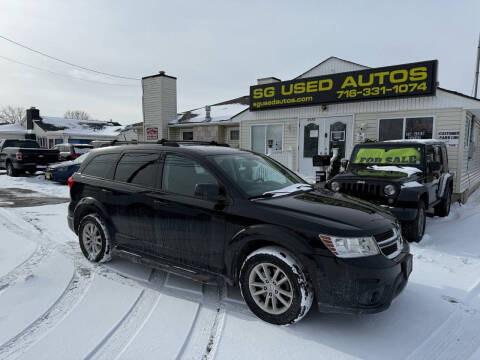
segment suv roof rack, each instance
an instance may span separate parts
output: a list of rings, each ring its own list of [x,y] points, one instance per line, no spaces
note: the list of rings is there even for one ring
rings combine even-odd
[[[100,143],[100,147],[114,146],[123,145],[151,144],[158,144],[164,146],[178,147],[183,146],[190,146],[199,145],[212,146],[231,147],[227,144],[223,143],[219,143],[215,141],[205,141],[183,140],[172,140],[162,139],[155,142],[149,142],[133,140],[129,141],[118,140],[104,141],[100,141],[96,143]]]

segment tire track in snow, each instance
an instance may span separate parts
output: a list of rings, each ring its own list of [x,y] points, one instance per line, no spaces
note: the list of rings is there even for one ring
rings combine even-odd
[[[161,296],[160,292],[148,288],[144,288],[133,306],[119,323],[86,357],[86,359],[110,359],[117,358],[129,345],[147,322],[158,303]],[[162,287],[166,278],[165,274],[152,269],[149,281],[152,287]]]
[[[6,359],[17,358],[29,348],[47,334],[70,313],[75,306],[79,303],[92,283],[92,273],[87,269],[76,266],[72,277],[67,287],[62,294],[50,308],[29,326],[4,344],[0,346],[0,359]]]
[[[475,353],[480,347],[480,307],[480,281],[468,294],[464,303],[452,298],[445,296],[441,298],[452,303],[452,305],[457,307],[445,322],[437,329],[433,332],[431,336],[408,357],[408,360],[434,359],[439,360],[467,359]]]
[[[224,284],[213,285],[203,284],[202,290],[203,292],[203,300],[198,310],[190,331],[177,357],[179,359],[201,359],[205,360],[214,358],[223,329],[224,320],[226,315],[225,308],[223,305],[223,300],[226,288]]]
[[[52,249],[46,245],[47,239],[41,235],[38,241],[34,239],[39,231],[34,225],[30,225],[22,221],[18,221],[10,212],[0,208],[0,215],[2,218],[2,225],[12,232],[22,237],[31,238],[36,242],[37,246],[33,253],[25,260],[0,278],[0,289],[4,289],[6,288],[20,278],[24,278],[31,274],[36,267],[49,255],[52,253]]]

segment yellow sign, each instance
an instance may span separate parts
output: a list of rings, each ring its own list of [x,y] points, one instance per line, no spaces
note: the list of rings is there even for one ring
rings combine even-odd
[[[416,165],[420,164],[421,158],[421,154],[419,149],[411,147],[405,148],[377,148],[366,147],[358,149],[354,162],[356,164],[389,164],[396,165],[400,164],[405,165]]]

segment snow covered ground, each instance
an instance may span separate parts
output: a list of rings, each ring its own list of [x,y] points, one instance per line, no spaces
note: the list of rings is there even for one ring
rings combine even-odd
[[[412,246],[414,269],[408,286],[387,311],[375,315],[353,316],[319,314],[314,307],[302,321],[290,327],[277,327],[260,321],[249,312],[238,291],[224,286],[204,285],[143,266],[119,260],[100,266],[90,264],[81,255],[76,238],[66,224],[67,203],[23,208],[0,207],[0,359],[212,359],[288,359],[301,358],[332,359],[480,359],[480,190],[464,206],[454,205],[448,218],[428,218],[425,238],[421,244]],[[0,188],[24,188],[59,197],[69,196],[67,187],[45,182],[41,177],[10,178],[0,173]]]

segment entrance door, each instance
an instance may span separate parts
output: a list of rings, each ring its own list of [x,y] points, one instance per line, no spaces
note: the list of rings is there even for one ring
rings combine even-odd
[[[353,120],[352,116],[340,116],[335,117],[304,119],[300,120],[299,143],[298,166],[300,175],[315,179],[315,171],[319,169],[313,168],[312,159],[314,155],[332,155],[332,147],[339,147],[339,154],[340,158],[349,157],[352,149],[352,142]]]

